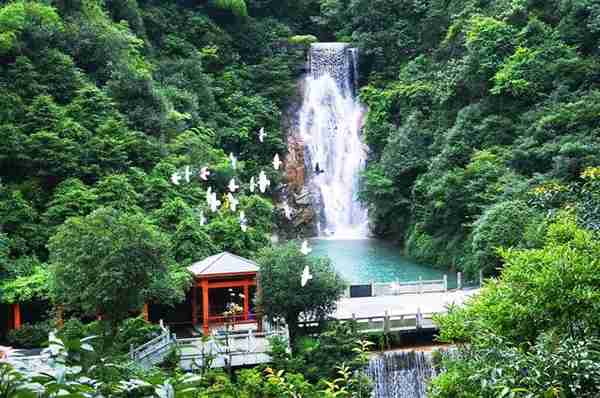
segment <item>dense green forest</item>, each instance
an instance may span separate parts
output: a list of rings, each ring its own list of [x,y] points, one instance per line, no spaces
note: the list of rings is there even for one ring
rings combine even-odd
[[[398,249],[422,262],[495,277],[472,304],[441,319],[440,339],[460,346],[460,356],[443,362],[444,373],[432,383],[430,396],[443,398],[508,397],[597,397],[600,392],[599,291],[600,163],[600,4],[595,0],[155,0],[23,0],[0,2],[0,304],[57,298],[77,315],[95,315],[96,310],[120,309],[119,321],[146,299],[177,302],[191,281],[184,268],[195,260],[225,250],[253,258],[270,243],[269,237],[285,220],[274,204],[284,177],[270,166],[273,153],[286,154],[285,113],[296,98],[308,43],[313,40],[350,42],[360,50],[361,99],[369,108],[363,132],[370,158],[361,179],[360,200],[368,205],[373,234],[398,242]],[[235,386],[223,374],[204,380],[200,389],[224,388],[230,396],[290,396],[295,388],[304,388],[305,396],[321,396],[326,380],[339,376],[334,372],[309,376],[314,348],[306,346],[304,358],[284,358],[278,363],[290,374],[271,374],[265,383],[260,372],[246,371]],[[259,195],[242,186],[239,208],[248,215],[248,230],[242,233],[238,217],[224,196],[222,209],[214,214],[206,207],[206,191],[225,192],[231,177],[245,182],[263,170],[273,182],[267,194]],[[172,175],[191,166],[193,179],[173,185]],[[337,334],[321,337],[336,356]],[[210,183],[202,182],[196,174],[202,166],[210,168]],[[77,293],[93,295],[102,305],[87,305]],[[263,144],[256,138],[261,127],[268,133]],[[353,360],[353,347],[346,347],[345,360]],[[183,389],[188,381],[170,375]],[[356,383],[347,373],[341,384]],[[134,262],[138,250],[148,257]],[[97,277],[96,291],[86,288]],[[230,153],[240,160],[233,168]]]
[[[371,159],[363,181],[362,200],[368,203],[377,234],[404,242],[408,254],[422,261],[465,270],[475,275],[480,268],[488,275],[496,274],[502,262],[495,249],[501,246],[538,247],[549,215],[564,207],[572,208],[587,228],[598,229],[598,192],[595,186],[599,153],[599,66],[600,11],[597,2],[581,0],[533,1],[519,0],[471,1],[323,1],[322,17],[340,38],[356,41],[365,56],[364,62],[370,73],[362,97],[369,107],[365,136],[371,151]]]
[[[276,220],[269,198],[273,190],[262,196],[254,195],[245,186],[238,206],[248,214],[249,231],[241,234],[237,215],[226,208],[214,215],[206,207],[205,192],[209,185],[216,192],[224,192],[231,176],[246,181],[271,162],[273,153],[283,151],[285,138],[281,128],[282,113],[293,92],[304,54],[303,49],[289,44],[295,33],[304,32],[309,13],[318,10],[318,4],[292,1],[213,2],[106,1],[4,1],[0,10],[0,98],[1,103],[0,130],[0,218],[2,301],[10,303],[48,296],[49,239],[71,218],[71,235],[76,236],[77,217],[91,217],[95,210],[111,208],[115,218],[137,217],[135,223],[145,225],[164,241],[161,245],[174,273],[194,260],[225,250],[248,256],[266,245]],[[193,172],[206,165],[212,173],[206,185],[195,175],[189,183],[171,184],[171,175],[191,165]],[[262,126],[268,135],[261,145],[256,137]],[[234,171],[228,158],[231,152],[240,159]],[[282,179],[271,168],[265,170],[276,183]],[[203,210],[209,222],[201,227],[199,217]]]

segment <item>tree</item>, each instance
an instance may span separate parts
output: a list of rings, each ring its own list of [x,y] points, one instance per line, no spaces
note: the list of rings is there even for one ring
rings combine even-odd
[[[331,261],[327,258],[311,258],[302,254],[297,243],[291,242],[285,245],[265,248],[259,253],[258,262],[260,269],[260,283],[261,289],[260,304],[269,319],[283,318],[288,325],[291,341],[295,340],[299,333],[298,324],[300,317],[307,319],[319,321],[323,319],[334,311],[336,307],[336,302],[343,292],[345,284],[340,275],[335,271]],[[308,266],[313,277],[303,288],[301,285],[301,277],[303,269]]]
[[[451,310],[448,315],[438,319],[441,340],[465,346],[464,353],[446,361],[447,374],[433,382],[432,397],[485,397],[512,396],[499,394],[503,390],[524,393],[516,396],[556,397],[596,397],[600,391],[600,372],[597,365],[599,357],[597,331],[600,326],[600,260],[600,243],[592,233],[579,227],[571,214],[562,214],[548,228],[543,248],[532,249],[505,249],[500,252],[506,264],[500,279],[488,282],[481,293],[463,308]],[[451,395],[457,387],[468,392],[463,395]]]
[[[51,292],[55,302],[71,309],[90,315],[100,314],[113,325],[127,317],[129,312],[139,310],[145,301],[156,298],[165,303],[183,299],[184,287],[173,268],[174,261],[170,253],[170,243],[167,237],[154,226],[141,214],[131,214],[111,208],[101,208],[85,217],[73,217],[66,221],[51,238],[49,244],[51,267]]]

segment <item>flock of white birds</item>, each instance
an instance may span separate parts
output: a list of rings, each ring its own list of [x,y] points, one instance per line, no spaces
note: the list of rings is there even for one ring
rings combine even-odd
[[[195,174],[200,180],[206,182],[209,180],[211,173],[207,166],[201,167],[199,171],[195,172],[190,166],[185,166],[182,171],[178,171],[171,175],[171,182],[175,185],[179,186],[183,180],[189,184]],[[221,196],[226,198],[229,210],[236,213],[240,201],[233,195],[242,188],[236,181],[235,177],[229,181],[227,188],[229,192]],[[263,169],[256,179],[253,175],[249,182],[248,187],[251,193],[255,193],[257,188],[263,195],[271,185],[271,183]],[[213,192],[212,187],[208,186],[206,193],[206,202],[211,212],[217,213],[223,204],[219,198],[217,192]],[[245,233],[248,229],[248,220],[244,211],[240,209],[239,216],[239,223],[241,231]],[[303,269],[301,277],[301,286],[304,287],[313,277],[308,266]],[[292,220],[293,216],[292,208],[284,201],[283,206],[284,215],[288,220]],[[273,156],[272,166],[278,172],[283,163],[277,153]],[[300,250],[303,255],[309,255],[312,251],[307,240],[303,240]],[[230,165],[233,170],[237,170],[237,164],[238,160],[234,153],[230,153],[229,158]],[[258,137],[259,142],[263,144],[267,134],[264,127],[259,130]],[[202,226],[206,225],[207,221],[204,211],[200,211],[199,220]]]

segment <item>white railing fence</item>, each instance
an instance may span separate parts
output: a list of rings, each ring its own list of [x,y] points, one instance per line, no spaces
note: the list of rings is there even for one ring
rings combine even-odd
[[[433,321],[434,313],[422,313],[419,309],[416,314],[395,315],[391,315],[386,312],[384,316],[357,317],[353,315],[351,318],[344,318],[335,320],[338,322],[353,322],[355,327],[358,332],[367,333],[374,333],[381,332],[385,333],[398,332],[406,332],[420,330],[434,330],[436,327]],[[320,326],[318,322],[300,322],[299,326],[303,328],[317,328]]]
[[[398,281],[388,282],[371,282],[359,284],[352,284],[348,286],[343,295],[344,298],[358,297],[363,297],[392,296],[406,294],[418,294],[440,292],[445,292],[449,290],[448,275],[443,275],[443,279],[423,280],[420,276],[417,281],[402,282]],[[478,281],[471,281],[467,284],[461,272],[458,272],[456,276],[456,288],[460,290],[467,286],[481,286],[483,282],[483,274],[480,272]],[[361,291],[357,296],[353,292],[354,289]]]
[[[145,368],[158,364],[164,360],[171,350],[175,347],[176,341],[175,334],[171,334],[169,328],[165,326],[160,320],[161,334],[148,342],[136,348],[131,345],[129,355],[130,359]]]

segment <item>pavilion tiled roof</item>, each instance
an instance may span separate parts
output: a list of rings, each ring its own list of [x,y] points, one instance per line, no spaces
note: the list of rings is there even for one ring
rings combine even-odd
[[[223,252],[219,254],[211,256],[205,259],[192,264],[188,269],[190,271],[197,277],[209,277],[215,275],[250,273],[256,273],[259,269],[258,264],[252,261],[227,252]]]

